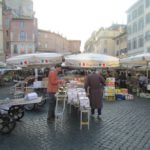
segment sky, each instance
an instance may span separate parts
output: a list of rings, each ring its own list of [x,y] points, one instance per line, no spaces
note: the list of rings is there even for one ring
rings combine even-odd
[[[114,23],[126,24],[127,17],[126,12],[130,6],[134,4],[137,0],[33,0],[33,8],[35,12],[35,17],[38,18],[38,27],[39,29],[48,30],[52,32],[58,33],[69,40],[81,40],[81,52],[84,48],[84,45],[86,40],[90,37],[93,31],[97,31],[99,28],[103,27],[105,28],[110,26]]]

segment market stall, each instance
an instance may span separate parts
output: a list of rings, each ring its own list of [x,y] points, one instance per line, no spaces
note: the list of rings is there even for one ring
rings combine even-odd
[[[86,95],[85,89],[83,88],[79,88],[78,85],[77,81],[69,81],[71,82],[67,84],[67,92],[68,98],[67,102],[70,106],[70,113],[71,111],[71,107],[73,106],[79,109],[80,111],[80,128],[81,130],[83,125],[87,125],[89,130],[89,125],[90,121],[89,123],[90,117],[89,118],[90,114],[90,104],[89,99]],[[84,122],[83,115],[84,114],[88,115],[87,116],[87,120],[85,121]]]
[[[15,66],[27,69],[29,69],[33,68],[35,72],[34,71],[35,76],[31,75],[26,78],[25,78],[23,82],[26,83],[23,89],[24,94],[25,93],[29,93],[27,92],[37,90],[39,89],[43,89],[43,91],[48,87],[47,86],[47,78],[43,76],[41,80],[37,80],[39,79],[38,70],[38,68],[43,68],[47,67],[50,68],[54,66],[54,65],[62,62],[62,54],[56,53],[30,53],[32,54],[28,54],[18,55],[7,59],[6,62],[9,65]],[[43,92],[44,96],[45,98],[46,96],[45,92]],[[30,81],[30,85],[29,83]]]
[[[147,74],[147,78],[148,76],[148,68],[150,61],[150,53],[141,53],[143,54],[134,55],[136,56],[131,56],[126,58],[120,59],[120,64],[125,65],[128,67],[128,66],[132,65],[132,67],[137,66],[146,66],[146,70],[145,70]]]
[[[149,84],[148,85],[149,80],[148,82],[149,74],[148,74],[150,59],[150,53],[144,53],[140,54],[137,55],[133,56],[132,56],[125,58],[121,59],[120,62],[121,65],[131,66],[132,64],[132,68],[135,70],[139,71],[141,67],[145,67],[146,77],[147,75],[147,80],[145,86],[148,87]],[[139,83],[140,73],[138,77],[138,75],[134,75],[135,79],[136,77],[136,82],[135,84],[131,84],[135,87],[132,88],[136,91],[137,95],[140,95],[140,92],[141,90],[139,86]],[[147,88],[147,90],[150,90],[148,88]],[[135,86],[133,85],[136,85],[136,88]],[[147,93],[148,91],[146,91],[146,92]],[[145,74],[144,72],[143,74]]]

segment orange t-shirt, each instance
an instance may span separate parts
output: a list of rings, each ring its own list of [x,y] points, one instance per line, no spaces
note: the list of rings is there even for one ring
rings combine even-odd
[[[60,83],[60,79],[59,81],[57,77],[57,72],[55,71],[50,71],[48,77],[48,84],[47,91],[49,92],[56,93],[58,89],[58,84]]]

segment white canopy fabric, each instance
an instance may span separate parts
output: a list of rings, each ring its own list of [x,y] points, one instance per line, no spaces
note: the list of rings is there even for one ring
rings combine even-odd
[[[123,64],[139,65],[148,64],[146,63],[150,62],[150,53],[141,53],[143,54],[134,55],[136,56],[131,56],[126,58],[120,59],[120,63]]]
[[[31,54],[25,54],[12,57],[6,60],[6,62],[8,65],[12,65],[16,66],[25,67],[36,66],[34,67],[39,66],[44,66],[51,65],[59,63],[63,62],[62,61],[62,55],[57,53],[33,53]]]
[[[90,53],[81,53],[79,54],[69,55],[65,57],[65,66],[71,67],[84,68],[99,68],[114,67],[118,67],[119,65],[119,58],[118,58],[111,56],[102,54]]]
[[[145,66],[145,70],[147,73],[147,78],[148,76],[148,66],[150,62],[150,53],[141,53],[143,54],[134,55],[136,56],[131,56],[127,58],[122,59],[120,60],[120,64],[125,64],[135,66],[144,66],[145,64],[146,68]]]
[[[6,67],[6,63],[2,62],[0,62],[0,67]]]

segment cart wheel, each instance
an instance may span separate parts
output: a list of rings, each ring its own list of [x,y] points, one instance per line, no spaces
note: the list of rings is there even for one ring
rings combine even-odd
[[[23,107],[27,110],[33,110],[35,108],[35,104],[28,104]]]
[[[8,114],[13,118],[18,121],[19,120],[24,116],[24,107],[22,106],[11,106],[9,109]]]
[[[37,109],[44,105],[46,102],[46,98],[44,96],[41,101],[41,102],[35,104],[35,109]]]
[[[8,115],[4,114],[6,115],[1,115],[0,118],[0,133],[5,134],[7,134],[11,132],[12,130],[13,132],[14,127],[15,129],[16,124],[15,120]]]
[[[37,103],[38,106],[42,106],[46,103],[46,99],[42,99],[41,102]]]

